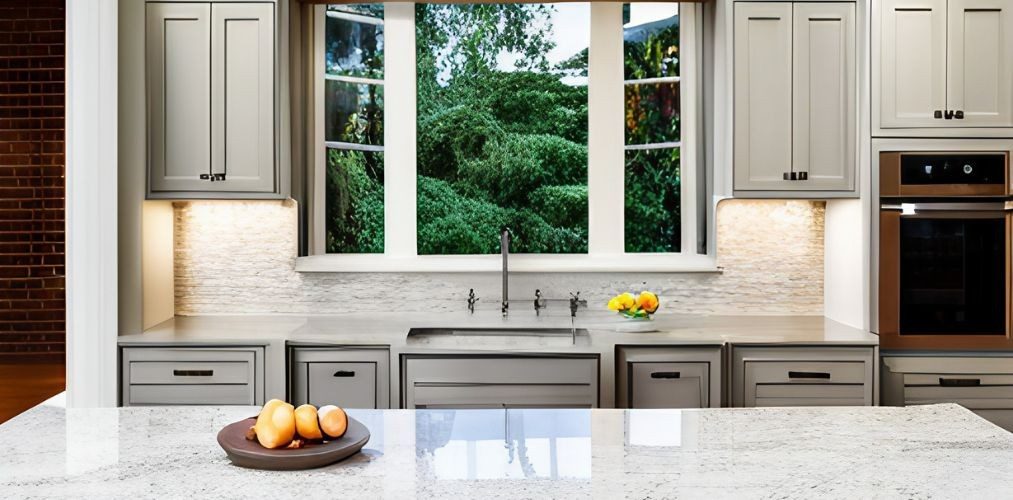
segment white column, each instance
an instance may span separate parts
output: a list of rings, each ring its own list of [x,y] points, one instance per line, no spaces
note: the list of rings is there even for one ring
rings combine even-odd
[[[71,407],[116,406],[117,399],[117,142],[117,1],[113,0],[67,1],[66,147],[66,253],[67,404]]]

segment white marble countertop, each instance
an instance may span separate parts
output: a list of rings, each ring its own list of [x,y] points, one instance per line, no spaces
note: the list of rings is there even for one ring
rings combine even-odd
[[[216,432],[226,424],[256,414],[256,407],[175,407],[66,410],[51,402],[33,409],[0,426],[0,498],[88,497],[93,498],[574,498],[989,498],[1008,497],[1013,488],[1013,436],[958,406],[677,410],[366,410],[349,412],[369,427],[373,436],[362,452],[339,464],[315,470],[292,472],[255,471],[232,466],[216,441]]]
[[[609,312],[580,311],[574,326],[589,331],[587,336],[578,338],[576,344],[553,339],[493,337],[475,338],[435,338],[407,341],[407,333],[413,328],[570,328],[571,320],[566,312],[547,313],[537,316],[532,311],[512,311],[506,319],[496,311],[480,311],[472,315],[465,313],[381,313],[323,316],[210,316],[176,317],[138,334],[119,336],[119,345],[147,345],[165,343],[222,343],[267,344],[281,341],[354,345],[387,345],[400,351],[464,348],[482,350],[593,352],[612,349],[616,345],[652,344],[713,345],[748,343],[873,346],[879,344],[877,335],[818,316],[718,316],[659,314],[650,322],[631,322]]]

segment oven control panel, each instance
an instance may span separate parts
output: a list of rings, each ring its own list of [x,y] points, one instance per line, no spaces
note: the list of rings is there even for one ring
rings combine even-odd
[[[1006,181],[1007,157],[1005,153],[983,154],[929,154],[905,153],[900,156],[900,185],[940,185],[951,184],[1004,185]]]

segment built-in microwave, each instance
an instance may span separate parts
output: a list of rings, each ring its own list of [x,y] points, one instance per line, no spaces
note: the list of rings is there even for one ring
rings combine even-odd
[[[882,348],[927,349],[1013,349],[1011,336],[1011,239],[1013,235],[1013,202],[1010,198],[1009,152],[885,152],[880,154],[879,279],[879,330]]]

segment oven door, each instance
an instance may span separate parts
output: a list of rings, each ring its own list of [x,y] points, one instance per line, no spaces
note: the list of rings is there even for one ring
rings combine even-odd
[[[881,343],[882,348],[1013,348],[1010,341],[1011,219],[1009,202],[927,203],[883,205],[880,215],[880,283],[879,312]]]

